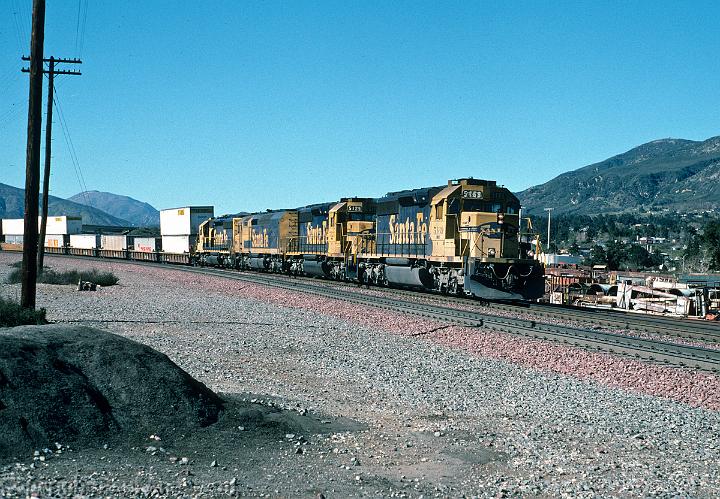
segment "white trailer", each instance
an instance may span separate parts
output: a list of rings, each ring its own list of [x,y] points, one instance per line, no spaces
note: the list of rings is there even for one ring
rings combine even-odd
[[[44,245],[45,247],[56,248],[62,248],[68,246],[70,236],[63,234],[58,235],[54,234],[50,234],[45,236],[45,240]]]
[[[160,210],[161,236],[180,236],[197,235],[199,224],[214,216],[214,207],[210,206],[191,206],[185,207]]]
[[[134,240],[134,250],[142,252],[152,252],[159,251],[162,246],[160,238],[152,237],[136,237]]]
[[[65,235],[78,234],[82,233],[82,217],[62,216],[48,216],[46,230],[46,234],[52,234]],[[39,216],[38,228],[40,227],[41,221]]]
[[[191,253],[194,249],[197,239],[195,235],[162,235],[162,248],[165,253]]]
[[[127,249],[128,241],[128,237],[125,235],[101,235],[101,249],[106,250],[110,250],[119,251]]]
[[[94,249],[99,248],[101,243],[101,239],[100,235],[96,234],[74,234],[70,236],[70,248],[87,249]]]
[[[24,233],[24,219],[2,219],[2,225],[3,235],[8,236],[22,236]]]
[[[82,219],[78,217],[61,216],[51,217],[49,216],[47,221],[46,234],[62,235],[79,234],[82,232]],[[2,219],[2,234],[7,235],[24,235],[24,219]],[[41,217],[38,217],[38,232],[40,229],[41,221]]]

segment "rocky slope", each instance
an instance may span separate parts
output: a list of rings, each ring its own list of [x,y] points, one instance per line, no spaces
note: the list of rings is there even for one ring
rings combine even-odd
[[[647,211],[660,212],[664,211],[693,212],[720,209],[720,136],[701,141],[674,139],[663,139],[647,143],[608,159],[561,175],[544,184],[532,187],[517,194],[525,208],[538,215],[546,207],[555,207],[555,214],[571,213],[592,215],[596,214]]]

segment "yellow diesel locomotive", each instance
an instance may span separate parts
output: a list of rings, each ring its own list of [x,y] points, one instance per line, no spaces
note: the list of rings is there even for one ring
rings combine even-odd
[[[520,232],[521,210],[518,198],[494,181],[467,178],[449,181],[447,185],[388,193],[380,198],[345,198],[335,203],[317,204],[296,209],[271,211],[250,215],[210,219],[200,226],[195,262],[201,264],[356,281],[373,285],[420,288],[448,294],[462,294],[491,300],[528,300],[542,297],[544,287],[543,266],[530,255],[530,245]]]

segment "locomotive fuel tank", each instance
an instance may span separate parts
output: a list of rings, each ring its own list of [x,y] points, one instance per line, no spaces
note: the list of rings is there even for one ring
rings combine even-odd
[[[319,257],[316,255],[304,255],[302,260],[303,264],[303,271],[306,275],[316,277],[330,277],[331,272],[331,268],[323,257]]]
[[[384,275],[388,283],[399,286],[403,286],[432,289],[434,278],[426,267],[414,265],[401,258],[388,258],[384,267]]]

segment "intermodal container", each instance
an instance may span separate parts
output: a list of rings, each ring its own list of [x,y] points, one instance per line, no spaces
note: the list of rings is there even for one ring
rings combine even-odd
[[[2,225],[3,235],[7,236],[9,235],[13,236],[24,235],[24,219],[2,219]]]
[[[51,234],[45,236],[45,241],[44,246],[54,248],[62,248],[68,246],[69,242],[69,235],[60,234],[60,235]]]
[[[160,210],[161,236],[181,236],[196,235],[200,224],[210,218],[214,217],[214,207],[210,206],[190,206],[185,207]]]
[[[101,235],[101,249],[106,250],[116,250],[114,251],[126,250],[128,245],[128,237],[125,235]]]
[[[162,248],[161,239],[154,237],[136,237],[134,240],[134,251],[147,252],[153,252],[158,251]]]
[[[74,234],[70,236],[70,247],[74,248],[83,249],[94,249],[99,247],[101,242],[100,235],[94,234]]]
[[[169,253],[189,253],[193,252],[196,244],[196,236],[182,235],[164,235],[162,238],[162,247],[164,252]]]
[[[74,234],[78,234],[82,232],[82,221],[81,217],[62,216],[49,216],[47,220],[46,234],[67,235]],[[2,219],[2,234],[16,235],[20,235],[24,234],[24,219]],[[41,217],[38,217],[38,231],[40,230],[41,222]]]

